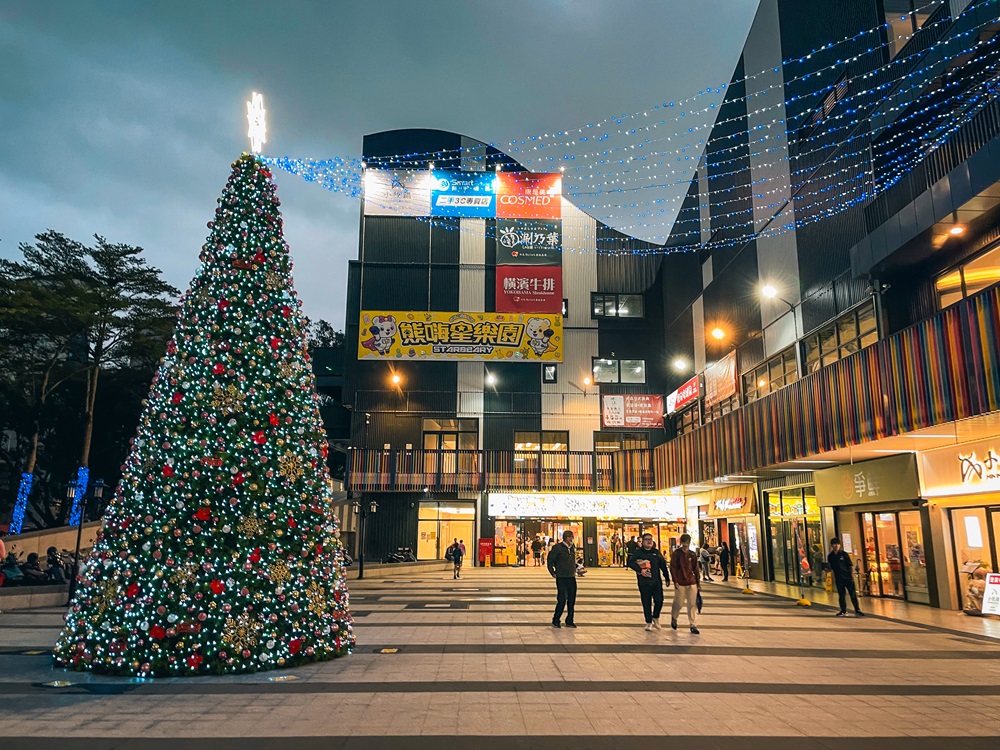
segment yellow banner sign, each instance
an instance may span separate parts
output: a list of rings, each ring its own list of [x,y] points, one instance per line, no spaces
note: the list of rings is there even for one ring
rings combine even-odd
[[[358,359],[392,358],[397,359],[507,361],[534,362],[561,362],[563,358],[562,316],[553,314],[535,315],[479,312],[470,313],[397,311],[362,311],[358,345]]]

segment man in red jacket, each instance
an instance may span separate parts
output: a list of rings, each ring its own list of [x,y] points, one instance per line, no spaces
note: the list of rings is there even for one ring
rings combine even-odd
[[[670,564],[670,573],[674,583],[675,591],[671,612],[671,628],[677,630],[677,620],[682,604],[686,604],[691,634],[700,634],[696,624],[696,600],[700,587],[698,557],[690,548],[691,536],[686,533],[681,536],[679,546],[672,552]]]

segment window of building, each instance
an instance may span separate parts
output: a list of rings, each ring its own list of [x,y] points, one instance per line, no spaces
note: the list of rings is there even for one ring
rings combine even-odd
[[[568,470],[569,435],[568,431],[515,431],[514,436],[515,461],[518,465],[517,469],[532,470],[537,468],[540,456],[542,470]]]
[[[986,289],[1000,281],[1000,245],[997,245],[974,259],[938,278],[935,283],[940,308],[943,309],[963,299]]]
[[[628,384],[644,384],[646,380],[645,365],[644,360],[624,359],[620,361],[620,375],[621,383]]]
[[[593,378],[595,383],[611,384],[619,382],[619,362],[615,359],[610,359],[594,358],[592,362]]]
[[[613,452],[623,450],[649,449],[649,434],[642,433],[620,432],[609,432],[603,431],[594,433],[594,452]]]
[[[677,435],[682,435],[692,431],[698,427],[700,423],[699,415],[700,405],[697,401],[693,406],[675,415],[674,420],[675,431]]]
[[[423,433],[424,471],[430,473],[444,473],[448,474],[474,472],[478,464],[478,420],[474,419],[422,419]]]
[[[794,347],[791,347],[743,375],[743,385],[746,402],[748,403],[790,384],[797,379],[797,370]]]
[[[592,358],[593,381],[597,384],[644,384],[646,380],[646,374],[645,361],[640,359],[628,359]]]
[[[890,59],[895,58],[916,32],[928,21],[930,17],[942,4],[944,0],[883,0],[886,23],[886,32]]]
[[[542,382],[546,384],[554,384],[558,382],[557,369],[557,364],[542,364]]]
[[[592,318],[609,317],[640,318],[644,317],[644,305],[642,295],[633,294],[591,293]]]
[[[867,300],[822,329],[807,336],[802,343],[803,353],[804,373],[815,372],[874,343],[878,340],[877,324],[873,300]]]
[[[722,400],[710,406],[705,406],[704,410],[703,423],[707,423],[714,420],[739,408],[739,395],[735,394],[730,397]]]

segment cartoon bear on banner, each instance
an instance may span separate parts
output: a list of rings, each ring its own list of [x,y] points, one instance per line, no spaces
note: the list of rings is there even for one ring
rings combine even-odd
[[[529,339],[529,346],[538,357],[542,357],[546,352],[556,348],[549,342],[554,333],[551,327],[551,322],[549,319],[537,318],[528,318],[526,325],[526,334]]]
[[[393,316],[375,316],[369,328],[372,337],[362,342],[362,346],[383,355],[388,355],[398,329],[396,321]]]

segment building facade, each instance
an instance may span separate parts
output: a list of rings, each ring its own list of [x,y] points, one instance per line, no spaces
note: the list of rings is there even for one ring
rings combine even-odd
[[[648,529],[668,548],[685,527],[701,542],[729,544],[749,577],[821,586],[827,541],[838,533],[859,561],[858,579],[866,593],[950,608],[965,606],[972,566],[997,571],[1000,509],[992,463],[1000,464],[1000,417],[1000,290],[1000,109],[993,95],[999,8],[991,1],[850,0],[840,3],[762,0],[686,198],[663,246],[623,236],[560,197],[560,214],[479,212],[475,178],[525,172],[511,157],[463,136],[435,131],[394,131],[365,138],[366,183],[359,256],[350,266],[343,404],[351,409],[347,486],[359,501],[378,504],[365,548],[374,560],[407,545],[434,559],[456,537],[483,547],[493,564],[520,562],[528,539],[575,529],[589,564],[615,564],[618,542]],[[474,359],[425,356],[435,344],[403,345],[397,330],[403,322],[495,322],[488,314],[540,319],[546,354]],[[511,255],[510,238],[551,228],[559,221],[560,253],[529,247],[540,259]],[[448,190],[420,187],[451,172],[463,174],[468,194],[446,198],[467,213],[437,214],[430,203]],[[520,307],[510,298],[520,281],[549,287]],[[381,319],[396,338],[380,343]]]

